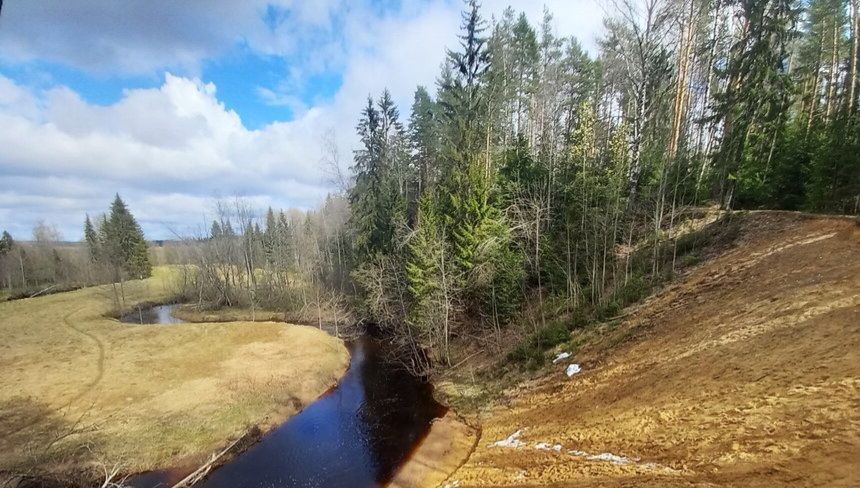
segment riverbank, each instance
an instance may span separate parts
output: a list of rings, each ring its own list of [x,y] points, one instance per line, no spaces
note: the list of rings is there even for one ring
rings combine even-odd
[[[0,303],[0,332],[3,336],[0,384],[0,472],[69,480],[98,478],[105,469],[127,473],[199,463],[253,425],[267,431],[334,386],[346,369],[350,358],[342,341],[311,327],[262,322],[212,323],[153,326],[127,325],[105,316],[111,307],[113,291],[108,285],[48,296]],[[170,268],[156,268],[153,278],[125,283],[126,302],[159,302],[170,298]]]
[[[482,435],[468,461],[445,482],[451,487],[508,486],[784,486],[858,486],[856,460],[860,455],[860,355],[860,228],[853,220],[779,212],[754,212],[745,219],[737,240],[616,320],[577,331],[553,352],[572,352],[572,356],[517,382],[479,377],[475,385],[462,381],[439,385],[460,404],[476,406],[471,415],[482,425]],[[579,364],[581,371],[569,377],[565,372],[569,364]]]

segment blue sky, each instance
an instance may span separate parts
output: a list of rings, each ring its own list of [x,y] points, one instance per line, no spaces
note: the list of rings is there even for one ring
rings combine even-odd
[[[416,85],[432,86],[447,47],[455,46],[462,2],[455,0],[244,0],[188,0],[183,2],[142,0],[5,0],[0,18],[0,138],[0,227],[26,240],[39,219],[57,226],[66,240],[79,240],[84,215],[103,213],[115,192],[122,194],[151,239],[191,233],[210,220],[216,198],[242,196],[258,207],[312,208],[332,189],[322,147],[324,140],[334,142],[343,169],[350,165],[356,119],[367,95],[389,88],[405,119]],[[591,0],[510,1],[537,25],[545,3],[553,14],[557,35],[576,35],[588,47],[592,47],[604,12]],[[510,2],[486,0],[483,8],[486,18],[499,14]]]

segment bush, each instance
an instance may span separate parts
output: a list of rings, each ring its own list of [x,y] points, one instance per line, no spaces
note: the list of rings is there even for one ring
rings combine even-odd
[[[528,369],[535,369],[543,365],[546,360],[545,351],[557,345],[567,341],[569,338],[569,331],[567,326],[564,322],[558,321],[528,336],[522,344],[521,344],[508,355],[508,359],[515,362],[524,364]]]

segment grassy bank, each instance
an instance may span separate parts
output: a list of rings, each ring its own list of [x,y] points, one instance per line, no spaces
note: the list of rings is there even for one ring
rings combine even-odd
[[[348,353],[341,341],[313,328],[262,322],[184,324],[177,326],[131,326],[107,317],[114,301],[111,286],[101,286],[48,296],[0,303],[0,333],[4,338],[0,352],[0,461],[0,471],[65,477],[86,476],[117,464],[125,473],[196,462],[251,425],[276,423],[311,401],[336,382],[348,365]],[[127,304],[170,299],[170,268],[157,268],[153,278],[125,284]]]

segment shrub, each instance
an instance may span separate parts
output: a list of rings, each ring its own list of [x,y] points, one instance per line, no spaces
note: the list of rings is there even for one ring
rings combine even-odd
[[[552,323],[546,327],[530,335],[515,349],[508,355],[508,359],[515,362],[524,364],[528,369],[535,369],[543,365],[546,359],[545,351],[557,345],[567,341],[569,338],[569,331],[567,325],[561,321],[557,321]]]

